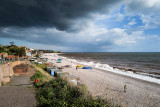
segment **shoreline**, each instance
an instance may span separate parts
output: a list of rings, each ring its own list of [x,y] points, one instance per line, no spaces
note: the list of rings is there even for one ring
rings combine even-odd
[[[114,67],[112,67],[107,64],[107,68],[106,66],[106,68],[100,67],[95,67],[96,64],[92,64],[95,66],[93,66],[89,64],[88,65],[86,61],[84,61],[78,62],[77,60],[68,58],[63,56],[57,56],[60,57],[63,59],[68,59],[66,60],[71,61],[75,63],[87,66],[90,66],[97,69],[106,71],[111,72],[118,74],[127,76],[138,79],[146,81],[155,83],[160,84],[160,74],[159,74],[152,72],[153,73],[149,72],[151,73],[143,72],[134,72],[134,70],[128,71],[127,68],[123,68],[126,69],[126,70],[119,69]],[[106,64],[102,64],[98,63],[96,63],[103,66],[103,65],[105,66]],[[88,63],[90,63],[89,61]]]
[[[64,68],[63,71],[75,76],[80,79],[79,82],[86,85],[90,93],[95,96],[99,96],[105,98],[112,99],[113,103],[115,101],[119,103],[124,106],[148,106],[148,105],[157,107],[160,106],[160,86],[159,84],[146,81],[137,79],[135,78],[119,74],[108,71],[95,68],[91,69],[93,70],[88,70],[80,69],[76,70],[75,65],[78,63],[70,62],[66,59],[63,59],[62,63],[56,63],[55,61],[51,61],[56,65],[59,66],[72,65],[72,67],[70,68]],[[61,57],[59,56],[53,57],[51,53],[50,59],[57,59]],[[124,85],[127,85],[127,91],[125,94],[124,91]]]

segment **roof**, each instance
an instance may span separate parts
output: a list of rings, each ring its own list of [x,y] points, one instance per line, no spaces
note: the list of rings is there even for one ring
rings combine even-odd
[[[8,55],[7,59],[8,58],[15,58],[15,56],[13,55]]]

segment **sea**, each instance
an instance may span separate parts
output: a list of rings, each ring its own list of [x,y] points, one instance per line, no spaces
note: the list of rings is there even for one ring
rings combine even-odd
[[[156,79],[160,80],[160,52],[133,52],[135,53],[131,52],[108,52],[106,53],[64,53],[59,55],[63,57],[64,58],[66,58],[71,61],[76,62],[80,64],[97,68],[113,72],[134,77],[139,78],[138,76],[141,75],[141,77],[140,78],[145,80],[147,79],[151,79],[155,78],[154,82]],[[151,77],[152,78],[147,78],[147,77]]]

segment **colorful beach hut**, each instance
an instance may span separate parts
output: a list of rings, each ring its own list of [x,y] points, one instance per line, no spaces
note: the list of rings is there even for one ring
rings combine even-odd
[[[54,73],[55,71],[51,69],[51,75],[54,76]]]

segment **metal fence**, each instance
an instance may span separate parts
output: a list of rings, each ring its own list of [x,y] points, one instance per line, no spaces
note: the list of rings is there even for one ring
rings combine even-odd
[[[24,61],[28,59],[18,58],[20,59],[13,59],[15,60],[11,59],[7,59],[3,60],[5,59],[0,59],[0,64],[3,64],[11,62],[20,61]]]

